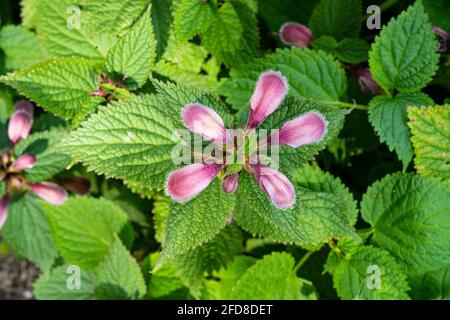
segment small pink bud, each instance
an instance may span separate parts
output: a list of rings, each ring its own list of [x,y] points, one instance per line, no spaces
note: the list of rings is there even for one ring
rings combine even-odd
[[[0,199],[0,229],[2,228],[7,218],[8,214],[8,208],[9,196],[10,195],[6,194]]]
[[[223,120],[213,109],[207,107],[200,104],[189,104],[182,109],[182,119],[187,128],[191,131],[201,136],[208,141],[214,141],[220,143],[226,142],[226,131]]]
[[[13,114],[10,120],[8,128],[8,135],[10,140],[15,144],[19,141],[28,137],[30,131],[32,126],[33,120],[33,105],[29,102],[24,100],[17,103]]]
[[[358,78],[358,82],[362,91],[367,94],[373,94],[378,95],[382,93],[382,91],[378,84],[377,84],[373,78],[369,69],[367,68],[360,68],[355,71],[355,73]]]
[[[255,176],[255,177],[259,184],[260,188],[268,194],[272,202],[277,208],[284,209],[290,208],[294,205],[295,201],[295,188],[285,175],[278,171],[270,168],[264,165],[256,165],[251,167]]]
[[[24,154],[15,160],[15,161],[12,165],[15,170],[19,171],[29,169],[31,169],[34,165],[36,161],[36,159],[34,155],[28,154]]]
[[[432,28],[440,39],[441,40],[439,45],[438,50],[439,52],[444,53],[448,51],[450,46],[450,38],[447,32],[440,28],[436,26],[432,26]]]
[[[166,193],[173,199],[179,201],[188,201],[197,195],[206,188],[217,175],[222,167],[221,165],[196,163],[194,164],[188,165],[171,173],[166,182]]]
[[[281,26],[279,33],[280,38],[284,44],[288,45],[292,45],[301,48],[307,48],[313,39],[313,35],[310,29],[306,26],[298,23],[292,22],[288,22]]]
[[[229,175],[224,178],[222,183],[222,187],[225,193],[235,193],[238,187],[238,181],[239,177],[237,173],[235,173],[230,175]]]
[[[280,72],[269,71],[262,74],[257,82],[255,90],[250,100],[250,111],[247,128],[251,129],[256,128],[271,114],[277,109],[284,99],[288,90],[288,84],[286,79]]]
[[[279,145],[286,145],[295,148],[304,145],[321,141],[327,133],[328,122],[321,113],[315,112],[309,112],[285,123],[279,131]]]
[[[30,188],[41,198],[51,204],[57,205],[61,205],[67,200],[68,196],[66,190],[58,185],[54,183],[48,182],[43,182],[38,184],[30,184]]]

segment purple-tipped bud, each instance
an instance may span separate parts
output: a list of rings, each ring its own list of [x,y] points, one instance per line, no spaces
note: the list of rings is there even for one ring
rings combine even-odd
[[[173,199],[179,201],[188,201],[197,195],[206,188],[217,175],[222,167],[221,165],[196,163],[194,164],[188,165],[171,173],[166,182],[166,193]]]
[[[284,44],[289,45],[295,46],[301,48],[307,48],[310,44],[313,39],[313,35],[310,29],[306,26],[298,23],[292,22],[288,22],[281,26],[279,33],[280,38]]]
[[[226,221],[226,225],[230,225],[232,222],[234,218],[234,213],[231,213],[229,217],[228,217]]]
[[[268,194],[273,204],[278,208],[283,209],[287,209],[293,207],[295,200],[295,188],[285,175],[278,171],[274,169],[268,167],[264,165],[256,165],[251,167],[255,176],[255,177],[259,184],[260,188]]]
[[[438,49],[438,51],[442,53],[446,53],[449,50],[450,46],[450,38],[447,32],[440,28],[436,26],[432,26],[433,30],[435,31],[437,35],[440,39],[441,40]]]
[[[34,165],[36,161],[36,159],[34,155],[28,154],[24,154],[15,160],[12,166],[16,171],[26,170],[27,169],[31,169]]]
[[[376,83],[371,74],[370,69],[366,68],[356,69],[355,73],[358,78],[358,82],[362,91],[367,94],[373,94],[378,95],[382,93],[380,86]]]
[[[77,194],[81,195],[85,195],[89,193],[91,189],[91,185],[90,181],[84,178],[80,177],[74,177],[66,178],[58,177],[54,179],[58,182],[57,183],[64,187],[65,189]]]
[[[44,182],[37,184],[31,184],[30,187],[34,193],[44,200],[51,204],[57,205],[61,205],[68,199],[68,195],[65,189],[58,185],[54,183],[48,182]]]
[[[13,114],[10,120],[8,128],[8,135],[10,140],[15,144],[19,141],[28,137],[32,126],[33,120],[33,105],[29,102],[24,100],[17,103]]]
[[[288,84],[286,79],[280,72],[269,71],[262,74],[257,82],[255,90],[250,100],[250,112],[247,124],[247,128],[251,129],[256,128],[271,114],[277,109],[284,99],[288,90]]]
[[[222,143],[226,142],[226,130],[222,118],[212,109],[207,107],[200,104],[189,104],[182,109],[182,120],[188,129],[193,132],[201,136],[206,140],[215,142]]]
[[[239,177],[237,173],[235,173],[230,175],[229,175],[224,178],[222,183],[222,187],[225,193],[235,193],[238,187],[238,183]]]
[[[9,195],[7,194],[0,199],[0,229],[2,228],[7,218],[8,213],[8,209]]]
[[[279,145],[286,145],[295,148],[304,145],[321,141],[327,133],[328,122],[327,121],[322,114],[315,112],[309,112],[285,123],[279,131]]]

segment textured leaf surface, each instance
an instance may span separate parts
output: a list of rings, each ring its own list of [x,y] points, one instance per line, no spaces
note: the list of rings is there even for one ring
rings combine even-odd
[[[231,74],[231,78],[224,81],[220,89],[220,93],[226,96],[229,103],[238,110],[247,107],[250,98],[253,92],[257,80],[262,72],[269,70],[280,71],[288,80],[290,86],[288,94],[292,96],[299,96],[327,101],[338,101],[345,92],[347,87],[345,74],[343,69],[330,55],[323,52],[316,52],[305,49],[292,48],[292,49],[277,50],[274,54],[270,54],[254,63],[238,70],[232,70]]]
[[[371,246],[365,246],[360,248],[350,256],[346,256],[337,266],[333,276],[334,285],[338,294],[342,299],[349,300],[353,299],[362,300],[400,300],[409,299],[407,292],[409,288],[406,278],[397,262],[387,251]],[[379,273],[379,288],[376,287],[376,282],[375,278],[378,274],[373,271],[374,266]]]
[[[390,150],[396,152],[398,157],[402,162],[405,169],[413,158],[413,151],[410,136],[410,132],[407,123],[407,110],[409,106],[423,106],[432,105],[433,101],[426,95],[422,93],[413,93],[411,94],[400,94],[393,98],[385,96],[380,96],[373,98],[369,104],[369,120],[380,138],[380,142],[386,142]]]
[[[217,15],[213,22],[210,26],[207,31],[202,34],[202,44],[219,60],[230,66],[241,65],[252,61],[252,57],[256,52],[259,42],[259,35],[257,21],[255,14],[245,3],[240,0],[231,0],[223,5],[219,10]]]
[[[412,135],[412,141],[415,153],[415,166],[420,174],[429,177],[435,177],[450,181],[450,147],[449,143],[450,139],[450,105],[427,108],[408,108],[409,125]]]
[[[141,184],[150,188],[161,189],[168,173],[176,167],[171,158],[171,152],[178,140],[171,138],[175,129],[171,122],[171,118],[167,116],[167,105],[163,104],[160,99],[150,96],[139,96],[129,100],[124,100],[112,104],[107,107],[103,108],[89,119],[64,142],[64,148],[78,160],[84,163],[89,169],[112,178],[119,178],[134,184]]]
[[[70,282],[70,278],[78,276],[73,271],[70,265],[64,265],[55,268],[49,272],[45,273],[37,280],[33,286],[33,292],[38,300],[91,300],[95,299],[95,273],[82,270],[80,270],[80,278],[79,280],[80,288],[69,288],[67,284],[74,284]]]
[[[227,194],[223,192],[219,181],[216,178],[208,187],[196,197],[188,202],[182,203],[172,202],[170,208],[170,212],[167,223],[165,240],[163,248],[157,268],[167,261],[185,253],[214,238],[225,226],[227,219],[234,209],[235,202],[235,198],[234,194]]]
[[[25,177],[32,182],[39,182],[47,180],[51,178],[56,174],[64,170],[70,163],[70,156],[60,152],[56,148],[56,146],[67,133],[65,130],[54,130],[52,131],[47,131],[35,133],[31,135],[26,139],[19,142],[14,149],[16,156],[19,156],[23,154],[33,154],[36,158],[36,163],[32,168],[25,171]]]
[[[8,217],[2,229],[2,235],[15,251],[33,262],[43,270],[49,270],[58,254],[55,244],[50,234],[50,230],[48,221],[41,207],[37,201],[34,195],[30,193],[27,193],[21,197],[13,198],[10,202],[8,208]]]
[[[141,86],[145,83],[149,76],[153,67],[156,54],[156,43],[153,31],[153,27],[151,21],[151,5],[142,16],[124,36],[118,40],[114,47],[108,53],[106,60],[106,64],[107,70],[111,73],[116,73],[124,76],[125,85],[131,89],[135,89]]]
[[[48,204],[43,204],[47,216],[49,220],[53,238],[63,258],[69,263],[75,264],[88,271],[93,270],[102,261],[114,239],[114,235],[120,231],[127,219],[126,214],[112,203],[103,199],[96,199],[84,197],[75,197],[67,200],[63,206],[52,206]]]
[[[157,55],[158,59],[162,56],[167,46],[168,42],[170,29],[172,25],[172,0],[152,0],[152,9],[151,13],[152,17],[152,23],[157,45],[156,50]]]
[[[295,260],[287,253],[274,253],[266,256],[247,269],[243,275],[238,279],[231,291],[231,299],[250,300],[297,300],[314,299],[315,295],[310,293],[306,297],[302,291],[303,287],[307,285],[311,286],[307,281],[296,277],[293,268],[295,264]]]
[[[309,25],[315,37],[319,37],[325,35],[329,35],[334,37],[339,40],[348,37],[358,37],[359,35],[363,19],[362,14],[362,6],[360,0],[321,0],[314,10],[310,19]]]
[[[37,4],[37,25],[36,29],[41,43],[47,54],[51,57],[72,57],[74,56],[92,59],[99,62],[103,60],[105,53],[101,50],[100,41],[91,34],[86,27],[80,27],[84,20],[77,14],[80,9],[81,0],[60,0],[56,1],[52,0],[40,0]],[[80,28],[76,25],[79,20]],[[70,24],[70,29],[67,24]]]
[[[356,202],[353,198],[353,196],[348,189],[339,178],[334,177],[328,173],[320,170],[320,168],[306,165],[294,172],[292,180],[297,186],[301,187],[313,192],[322,192],[335,195],[337,200],[341,202],[339,209],[345,214],[352,225],[356,223],[358,212]]]
[[[381,85],[385,90],[389,91],[395,88],[401,92],[415,92],[426,86],[436,71],[439,57],[437,53],[437,41],[421,2],[417,2],[400,15],[395,19],[391,20],[387,26],[383,28],[380,34],[376,39],[369,56],[369,63],[372,74],[377,83]]]
[[[339,42],[336,41],[333,37],[329,36],[322,36],[322,37],[312,42],[314,49],[321,50],[331,54],[341,61],[345,63],[358,64],[367,60],[370,47],[368,43],[364,40],[356,38],[347,38]]]
[[[450,186],[448,182],[442,182],[432,179],[428,180],[418,175],[406,174],[395,174],[386,177],[372,185],[364,196],[361,205],[361,212],[364,219],[375,228],[373,239],[378,245],[387,250],[398,259],[408,272],[408,274],[421,273],[440,267],[450,262],[450,235],[448,231],[450,227]]]
[[[216,8],[217,4],[212,1],[207,1],[205,2],[193,0],[181,0],[178,5],[175,12],[175,30],[182,41],[183,40],[188,40],[194,36],[207,30],[211,23],[214,21]]]
[[[97,298],[110,300],[113,299],[135,299],[142,298],[146,292],[146,285],[139,266],[136,261],[121,242],[117,236],[110,248],[109,252],[105,259],[98,268],[98,275],[96,289]]]
[[[450,299],[450,265],[448,265],[438,269],[427,272],[423,274],[417,276],[413,276],[408,279],[411,285],[412,290],[411,295],[413,299],[422,300],[438,299],[442,299],[446,300]]]
[[[30,29],[36,27],[37,21],[36,12],[37,14],[37,6],[36,6],[39,0],[22,0],[20,1],[21,11],[22,25],[27,28]]]
[[[212,239],[206,243],[176,258],[173,265],[185,285],[189,288],[194,296],[200,296],[201,293],[203,277],[205,273],[209,274],[220,269],[221,267],[225,266],[232,260],[234,256],[240,253],[243,249],[242,243],[243,241],[241,232],[236,226],[228,226]]]
[[[148,286],[149,296],[152,298],[161,298],[166,296],[180,289],[185,288],[182,279],[178,276],[177,271],[174,267],[172,262],[168,262],[155,272],[151,272],[150,278]],[[155,266],[159,258],[159,254],[160,253],[156,252],[151,254],[149,258],[150,259],[151,269]]]
[[[261,191],[254,178],[247,174],[241,174],[239,179],[238,196],[235,215],[236,222],[244,229],[254,235],[258,235],[281,243],[294,243],[303,246],[316,246],[326,242],[333,237],[339,237],[345,235],[352,236],[352,229],[347,216],[341,212],[335,212],[342,204],[339,199],[332,194],[324,192],[315,192],[296,186],[296,203],[292,209],[284,210],[277,209],[270,201],[266,193]]]
[[[34,33],[31,32],[20,26],[9,25],[4,27],[0,31],[0,49],[2,49],[5,55],[5,68],[9,70],[13,70],[22,68],[41,61],[45,57],[37,38]]]
[[[51,112],[65,119],[71,119],[86,113],[92,110],[92,104],[99,104],[104,98],[94,97],[89,95],[97,89],[99,85],[99,81],[96,70],[93,64],[87,60],[76,58],[67,58],[62,59],[49,60],[32,66],[23,70],[0,77],[0,81],[16,89],[22,94],[35,102],[46,110]]]

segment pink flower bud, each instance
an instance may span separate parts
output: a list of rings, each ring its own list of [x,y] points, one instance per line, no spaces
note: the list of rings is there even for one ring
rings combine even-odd
[[[8,212],[8,208],[9,196],[10,195],[6,194],[0,199],[0,229],[2,228],[7,218]]]
[[[355,71],[355,73],[358,78],[358,82],[362,91],[367,94],[373,94],[378,95],[382,93],[381,89],[378,85],[373,78],[369,69],[367,68],[360,68]]]
[[[441,40],[439,45],[438,50],[439,52],[443,53],[447,52],[450,46],[450,38],[447,32],[440,28],[436,26],[432,26],[432,28],[440,39]]]
[[[311,31],[307,26],[297,23],[293,22],[289,22],[281,26],[279,33],[280,38],[284,44],[288,45],[292,45],[301,48],[307,48],[313,39],[313,35]]]
[[[238,181],[239,177],[237,173],[235,173],[225,177],[223,180],[222,187],[225,193],[235,193],[238,187]]]
[[[27,138],[31,129],[33,121],[33,105],[29,102],[24,100],[17,103],[13,114],[10,120],[8,128],[8,135],[10,140],[15,144],[22,139]]]
[[[255,176],[255,177],[259,184],[260,188],[268,194],[272,202],[277,208],[284,209],[290,208],[294,205],[295,201],[295,191],[294,187],[287,177],[280,172],[274,169],[272,169],[264,165],[256,165],[251,167]]]
[[[57,205],[61,205],[67,200],[68,196],[66,190],[58,185],[54,183],[48,182],[43,182],[38,184],[30,184],[30,187],[34,193],[35,193],[41,198],[51,204]]]
[[[166,193],[173,199],[179,201],[188,201],[197,195],[206,188],[217,175],[222,167],[221,165],[196,163],[194,164],[188,165],[171,173],[166,182]]]
[[[226,130],[222,118],[212,109],[207,107],[200,104],[189,104],[182,109],[182,120],[188,129],[193,132],[201,136],[208,141],[214,141],[220,143],[226,142]]]
[[[271,114],[277,109],[284,99],[288,90],[287,79],[278,72],[269,71],[262,74],[257,82],[255,90],[250,100],[250,112],[247,124],[247,128],[251,129],[256,128]]]
[[[327,131],[328,123],[322,114],[315,112],[309,112],[285,123],[279,131],[279,145],[286,145],[295,148],[304,145],[321,141],[325,136]]]
[[[34,155],[28,154],[24,154],[15,160],[15,161],[12,165],[15,170],[19,171],[29,169],[31,169],[34,165],[36,161],[36,159]]]

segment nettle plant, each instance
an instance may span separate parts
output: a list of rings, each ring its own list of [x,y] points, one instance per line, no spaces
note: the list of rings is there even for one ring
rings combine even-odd
[[[442,0],[390,1],[380,5],[381,16],[363,17],[369,2],[356,0],[295,1],[291,0],[122,0],[21,0],[21,17],[15,17],[11,0],[2,7],[0,71],[0,220],[3,252],[11,252],[36,264],[43,272],[33,287],[37,299],[422,299],[450,298],[450,104],[450,39],[450,2]],[[366,18],[387,22],[378,29],[366,29]]]

